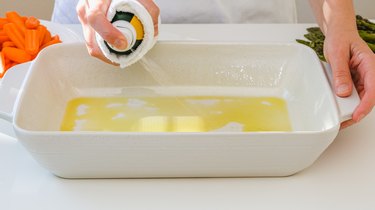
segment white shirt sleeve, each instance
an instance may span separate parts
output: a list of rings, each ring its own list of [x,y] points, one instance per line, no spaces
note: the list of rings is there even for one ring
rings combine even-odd
[[[55,0],[54,8],[51,20],[54,22],[65,24],[78,24],[79,22],[78,17],[76,11],[76,6],[79,0]]]

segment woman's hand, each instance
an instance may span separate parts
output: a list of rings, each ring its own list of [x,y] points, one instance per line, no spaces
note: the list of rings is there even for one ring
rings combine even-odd
[[[119,49],[127,49],[127,41],[120,31],[114,27],[106,17],[107,12],[109,7],[111,3],[111,0],[80,0],[77,6],[77,11],[78,17],[82,25],[84,37],[85,39],[87,48],[90,55],[98,58],[108,63],[112,63],[102,53],[97,43],[95,34],[97,33],[105,40],[110,44],[114,46]],[[148,11],[153,19],[154,24],[155,36],[158,34],[158,19],[160,11],[157,5],[151,0],[138,0]]]
[[[353,114],[352,119],[341,124],[341,128],[347,127],[363,119],[366,115],[370,113],[375,104],[375,55],[361,38],[358,34],[356,28],[343,29],[340,25],[337,29],[332,28],[327,30],[324,46],[324,53],[327,60],[331,65],[333,72],[335,90],[337,95],[343,97],[349,96],[352,92],[352,85],[354,84],[359,94],[361,101]]]

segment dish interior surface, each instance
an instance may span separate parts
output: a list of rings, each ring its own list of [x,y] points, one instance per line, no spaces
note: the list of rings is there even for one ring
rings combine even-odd
[[[262,131],[322,131],[332,128],[339,123],[334,100],[328,83],[320,63],[312,51],[302,46],[291,44],[247,44],[159,42],[141,61],[125,69],[106,64],[89,56],[84,44],[69,44],[52,47],[38,57],[31,67],[15,120],[17,127],[30,131],[44,131],[63,132],[75,130],[72,121],[77,120],[77,108],[87,103],[94,103],[93,107],[107,102],[106,106],[117,106],[128,103],[146,103],[159,105],[164,103],[163,108],[153,115],[141,115],[147,110],[123,110],[138,116],[147,129],[138,123],[138,129],[133,129],[103,128],[92,129],[96,131],[126,131],[130,132],[153,131],[161,132],[182,131],[204,132],[209,131],[237,131],[241,132]],[[238,129],[238,125],[227,119],[237,115],[237,119],[255,118],[262,119],[268,118],[264,123],[272,126],[272,122],[282,121],[277,128],[258,128]],[[211,118],[210,113],[226,112],[224,110],[233,110],[223,118]],[[280,109],[268,110],[262,116],[261,103],[266,107],[273,103]],[[215,101],[222,104],[218,107],[203,107]],[[120,118],[125,116],[125,113],[118,112],[114,117]],[[201,102],[200,106],[191,106],[186,104]],[[71,111],[76,117],[69,116],[69,109],[76,109]],[[233,103],[227,106],[223,105],[226,100]],[[216,125],[206,126],[211,121],[215,121]],[[219,130],[228,125],[229,129]],[[176,126],[182,122],[184,126]]]

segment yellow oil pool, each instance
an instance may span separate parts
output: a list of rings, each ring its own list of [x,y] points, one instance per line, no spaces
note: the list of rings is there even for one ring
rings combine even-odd
[[[75,98],[68,103],[61,127],[61,131],[108,131],[131,132],[197,132],[220,131],[249,132],[250,131],[290,131],[291,127],[286,106],[286,102],[282,99],[273,97],[228,97],[206,96],[188,96],[184,97],[89,97]]]

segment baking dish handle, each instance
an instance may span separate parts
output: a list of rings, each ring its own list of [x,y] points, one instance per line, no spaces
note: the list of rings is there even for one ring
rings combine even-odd
[[[335,94],[333,83],[332,69],[328,63],[325,62],[323,63],[326,75],[330,83],[331,89],[334,94],[340,117],[340,121],[343,122],[352,119],[352,115],[359,104],[360,103],[360,99],[357,91],[354,85],[353,84],[353,89],[352,94],[348,97],[340,97]]]
[[[14,110],[15,104],[16,106],[16,101],[21,90],[21,87],[25,77],[30,65],[30,62],[17,65],[8,70],[4,76],[0,84],[0,118],[9,122],[13,123]]]

